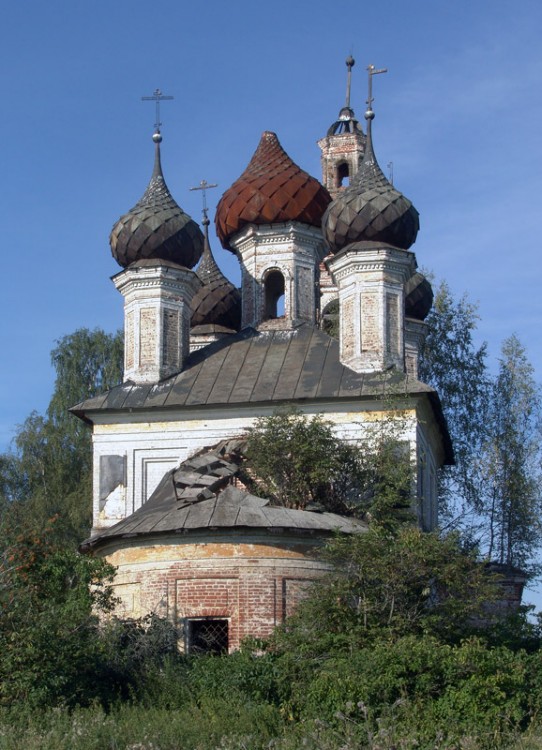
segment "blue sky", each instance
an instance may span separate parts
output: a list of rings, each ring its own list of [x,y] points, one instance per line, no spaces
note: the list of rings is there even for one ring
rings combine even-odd
[[[165,0],[155,4],[138,0],[51,1],[23,0],[4,10],[0,34],[0,77],[4,115],[0,122],[2,277],[0,345],[0,450],[7,448],[16,427],[34,409],[44,411],[54,382],[48,355],[56,339],[82,326],[112,331],[122,326],[122,300],[109,279],[118,269],[110,254],[108,236],[113,223],[142,195],[152,171],[154,106],[140,99],[158,88],[175,99],[162,105],[164,174],[176,201],[196,219],[201,216],[201,195],[187,190],[204,179],[220,184],[208,197],[212,217],[220,195],[244,170],[264,130],[274,130],[292,159],[313,175],[320,176],[318,141],[338,114],[345,95],[345,57],[352,51],[355,58],[351,103],[361,120],[366,100],[366,65],[389,68],[389,72],[375,79],[375,149],[382,168],[393,160],[395,185],[413,201],[422,218],[415,250],[419,264],[480,304],[480,338],[488,341],[492,362],[496,362],[501,341],[515,331],[521,337],[539,378],[542,371],[540,264],[540,204],[542,193],[542,54],[539,39],[542,22],[542,6],[538,1],[420,0],[332,4],[327,0],[278,0],[272,3]],[[216,260],[233,280],[239,280],[236,260],[213,239]]]

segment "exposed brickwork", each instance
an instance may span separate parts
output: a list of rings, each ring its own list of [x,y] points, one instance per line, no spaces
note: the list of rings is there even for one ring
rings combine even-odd
[[[140,356],[139,360],[141,365],[153,363],[155,358],[156,332],[155,320],[156,312],[153,308],[142,308],[140,312],[140,321],[139,332],[140,340],[139,344]]]
[[[170,546],[148,544],[138,549],[120,549],[107,557],[118,569],[115,584],[115,593],[119,598],[118,613],[130,617],[140,617],[152,611],[168,617],[181,626],[186,618],[227,618],[229,623],[229,651],[238,649],[243,639],[249,636],[260,638],[268,637],[277,625],[293,612],[312,582],[321,576],[328,568],[314,558],[315,540],[251,544],[230,540],[221,544],[215,540],[207,545],[203,540],[195,544],[177,543]],[[138,564],[134,566],[134,552]]]
[[[163,323],[162,346],[163,347],[162,358],[164,365],[174,367],[180,365],[179,358],[180,353],[179,330],[180,326],[179,321],[179,311],[168,309],[163,310]]]
[[[134,366],[134,311],[131,310],[126,313],[125,320],[125,345],[124,349],[125,355],[125,365],[124,363],[125,370],[132,369]]]

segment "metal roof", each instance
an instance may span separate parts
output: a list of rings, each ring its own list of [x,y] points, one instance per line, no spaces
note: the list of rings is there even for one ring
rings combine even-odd
[[[396,370],[380,373],[359,374],[342,365],[339,359],[339,342],[316,327],[303,324],[296,328],[288,330],[258,330],[247,328],[199,350],[189,356],[181,372],[158,383],[138,385],[128,381],[103,394],[86,400],[73,407],[71,411],[84,419],[92,412],[111,411],[127,409],[161,409],[185,407],[275,403],[309,400],[358,399],[389,397],[391,392],[400,395],[427,394],[436,395],[434,389]]]
[[[167,472],[153,494],[144,505],[128,517],[81,544],[82,551],[90,550],[115,539],[162,535],[174,533],[188,533],[200,530],[214,531],[239,529],[288,531],[297,534],[320,534],[329,535],[337,531],[344,533],[360,533],[366,530],[366,524],[358,519],[344,517],[333,513],[299,510],[270,506],[270,500],[253,495],[246,490],[233,486],[232,482],[239,470],[239,465],[246,440],[235,439],[220,442],[215,448],[202,450],[192,457],[182,462],[178,468]]]

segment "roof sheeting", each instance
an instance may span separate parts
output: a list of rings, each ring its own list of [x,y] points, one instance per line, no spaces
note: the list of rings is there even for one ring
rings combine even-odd
[[[235,335],[229,336],[193,353],[188,359],[182,372],[156,384],[137,385],[127,382],[102,395],[84,401],[72,408],[72,412],[85,419],[90,412],[105,411],[187,407],[289,402],[303,400],[322,400],[389,397],[391,392],[399,395],[435,394],[434,389],[395,370],[378,374],[358,374],[340,363],[338,342],[317,328],[309,325],[302,325],[296,329],[259,331],[248,328]]]
[[[114,539],[155,536],[176,533],[188,533],[205,530],[215,533],[221,530],[279,530],[297,534],[331,534],[336,531],[344,533],[361,533],[367,528],[365,523],[357,519],[330,513],[270,506],[269,500],[255,496],[230,484],[239,471],[238,467],[246,441],[241,439],[224,441],[213,449],[205,449],[182,463],[178,468],[167,472],[153,494],[145,504],[134,513],[80,545],[83,551],[97,548]]]

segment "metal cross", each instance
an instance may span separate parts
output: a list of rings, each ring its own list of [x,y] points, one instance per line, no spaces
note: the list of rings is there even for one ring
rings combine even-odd
[[[167,100],[171,100],[174,98],[173,96],[163,95],[160,89],[156,89],[152,96],[144,96],[140,98],[144,101],[155,101],[156,105],[156,117],[155,128],[158,133],[162,124],[160,120],[160,101]]]
[[[369,65],[367,69],[368,71],[368,97],[367,101],[368,109],[371,110],[372,108],[373,97],[372,96],[372,78],[374,75],[388,72],[388,68],[379,69],[375,69],[375,65]]]
[[[388,162],[387,166],[389,170],[389,180],[392,186],[394,184],[393,181],[394,180],[393,161],[389,161],[391,162]]]
[[[218,184],[209,184],[206,180],[202,180],[199,186],[189,188],[190,191],[200,190],[202,191],[203,209],[203,213],[205,218],[207,219],[207,212],[206,191],[209,189],[214,188],[218,186]]]

